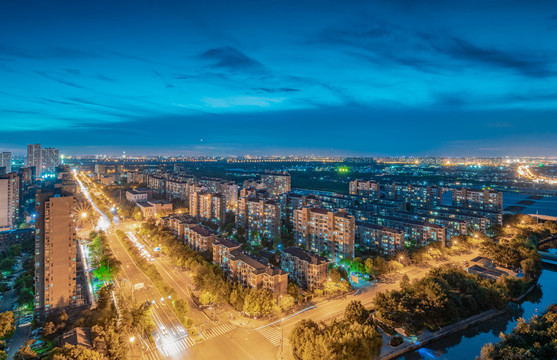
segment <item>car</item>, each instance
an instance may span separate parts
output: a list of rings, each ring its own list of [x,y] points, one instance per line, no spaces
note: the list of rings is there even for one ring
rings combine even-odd
[[[7,343],[4,349],[4,352],[7,353],[10,351],[11,347],[11,343]]]
[[[35,329],[31,332],[31,336],[32,335],[40,334],[42,332],[43,328],[41,327]]]

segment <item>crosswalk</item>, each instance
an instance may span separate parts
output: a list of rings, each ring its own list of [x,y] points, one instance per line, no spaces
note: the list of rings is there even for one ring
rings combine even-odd
[[[198,336],[189,337],[187,336],[181,338],[170,343],[160,344],[156,348],[149,352],[143,354],[142,359],[149,360],[162,360],[170,357],[174,357],[178,354],[204,341],[206,341],[229,332],[237,328],[235,326],[229,323],[224,323],[216,327],[202,331]]]
[[[262,328],[255,330],[258,332],[262,335],[270,342],[275,346],[279,346],[281,345],[281,341],[284,341],[280,328],[276,326],[273,325]]]
[[[229,323],[224,323],[212,329],[208,329],[200,333],[201,337],[205,340],[209,340],[213,338],[224,334],[232,330],[236,329],[237,328],[233,325]]]

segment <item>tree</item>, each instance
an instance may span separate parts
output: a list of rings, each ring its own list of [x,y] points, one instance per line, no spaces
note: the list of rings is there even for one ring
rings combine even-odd
[[[9,311],[5,311],[7,312],[0,313],[0,339],[3,339],[12,334],[15,331],[14,320],[15,322],[13,312]]]
[[[281,296],[279,305],[282,310],[285,311],[291,308],[295,303],[294,297],[288,294]]]
[[[53,353],[52,360],[103,360],[103,355],[96,351],[84,347],[80,345],[74,345],[66,344],[61,348],[54,348]]]
[[[26,360],[37,359],[38,357],[37,353],[30,348],[30,346],[33,342],[33,340],[30,340],[25,343],[25,345],[20,348],[16,353],[14,357],[14,360]]]
[[[300,290],[297,284],[293,282],[289,282],[287,286],[287,293],[291,296],[292,296],[295,301],[298,301],[300,294]]]
[[[401,289],[402,290],[407,290],[410,285],[410,280],[407,274],[403,274],[400,281],[399,285]]]
[[[355,322],[361,324],[366,323],[369,319],[369,315],[370,315],[369,311],[365,309],[365,308],[360,301],[352,300],[348,305],[345,310],[345,314],[344,315],[346,319],[350,322]]]
[[[537,279],[541,274],[542,269],[541,268],[541,261],[536,261],[532,258],[529,258],[522,260],[520,264],[524,275],[530,279]]]
[[[0,360],[7,360],[8,355],[5,351],[1,350],[0,351]]]
[[[273,295],[270,291],[263,289],[251,289],[246,295],[244,301],[244,307],[243,311],[250,316],[266,316],[271,314],[275,309],[277,305],[275,299]]]
[[[200,303],[204,305],[207,305],[215,303],[217,299],[217,296],[206,290],[200,294],[199,299]]]

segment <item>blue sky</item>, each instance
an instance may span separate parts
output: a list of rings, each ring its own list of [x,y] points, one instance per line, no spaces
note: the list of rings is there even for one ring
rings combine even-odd
[[[25,144],[38,142],[76,154],[102,153],[219,155],[244,154],[417,155],[557,155],[557,40],[557,4],[553,1],[440,1],[436,0],[334,1],[47,1],[23,0],[3,3],[0,18],[0,148],[23,153]]]

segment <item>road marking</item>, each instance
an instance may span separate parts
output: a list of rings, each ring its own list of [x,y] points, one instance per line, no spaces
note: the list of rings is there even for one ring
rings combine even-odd
[[[272,327],[267,327],[256,330],[256,331],[262,335],[270,342],[275,346],[280,346],[282,341],[284,340],[282,335],[281,332],[278,327],[274,326],[270,326]]]
[[[209,340],[213,338],[224,334],[237,328],[233,325],[229,323],[224,323],[214,328],[208,329],[200,333],[201,337],[205,340]]]

